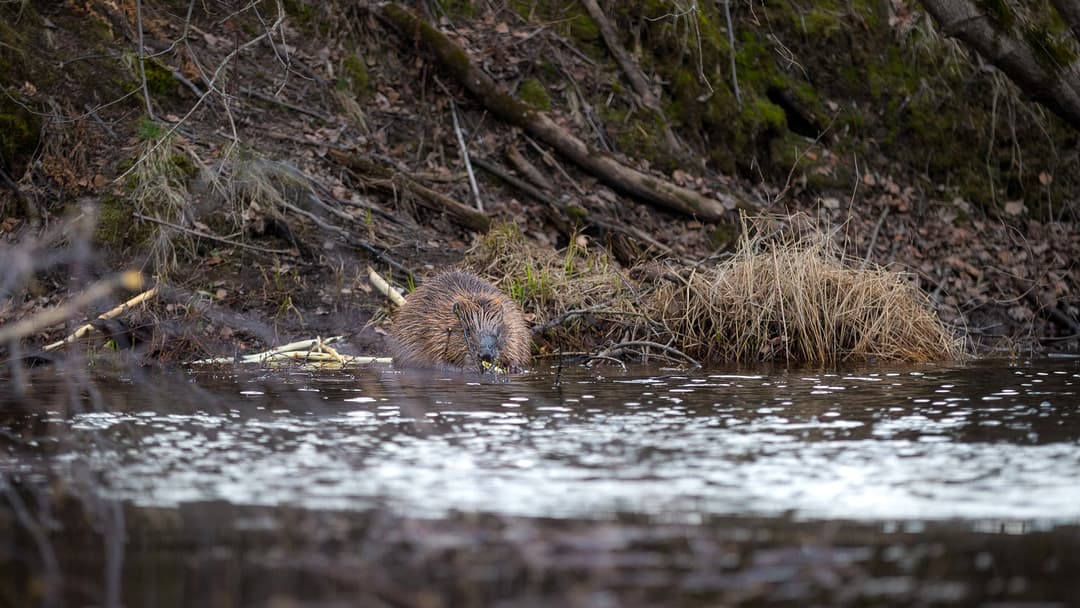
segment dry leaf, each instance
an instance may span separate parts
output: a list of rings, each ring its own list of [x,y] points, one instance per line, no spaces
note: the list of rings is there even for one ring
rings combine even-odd
[[[1005,203],[1004,208],[1005,213],[1011,216],[1016,216],[1022,214],[1026,209],[1024,203],[1020,199],[1015,201],[1010,201]]]

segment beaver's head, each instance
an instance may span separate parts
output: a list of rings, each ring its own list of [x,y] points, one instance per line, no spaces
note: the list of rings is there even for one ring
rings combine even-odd
[[[484,294],[458,298],[453,303],[452,310],[461,330],[469,360],[464,363],[475,365],[482,371],[509,371],[513,362],[508,347],[510,330],[507,323],[504,299]]]

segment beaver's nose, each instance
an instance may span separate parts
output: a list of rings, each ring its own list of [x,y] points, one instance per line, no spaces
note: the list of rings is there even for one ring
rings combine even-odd
[[[499,355],[498,340],[493,334],[483,334],[478,341],[477,355],[482,363],[492,364],[497,360]]]

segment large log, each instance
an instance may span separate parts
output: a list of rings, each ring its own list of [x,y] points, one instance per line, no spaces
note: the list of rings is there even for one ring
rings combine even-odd
[[[476,66],[467,53],[437,29],[413,12],[396,4],[391,3],[383,6],[379,14],[401,33],[423,43],[433,54],[446,72],[460,83],[496,116],[505,122],[521,128],[547,144],[580,167],[623,193],[661,207],[705,220],[723,219],[731,207],[754,211],[752,204],[729,197],[729,205],[623,165],[610,156],[591,147],[552,120],[546,113],[534,109],[503,90],[483,70]]]

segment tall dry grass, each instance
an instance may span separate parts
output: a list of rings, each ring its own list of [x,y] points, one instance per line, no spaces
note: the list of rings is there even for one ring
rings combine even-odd
[[[907,276],[846,257],[828,232],[796,219],[778,227],[767,219],[749,221],[735,256],[713,268],[677,270],[681,283],[663,285],[654,295],[651,308],[689,355],[707,361],[749,361],[779,358],[798,362],[819,363],[874,359],[916,362],[959,358],[963,349],[935,314],[929,300]]]

